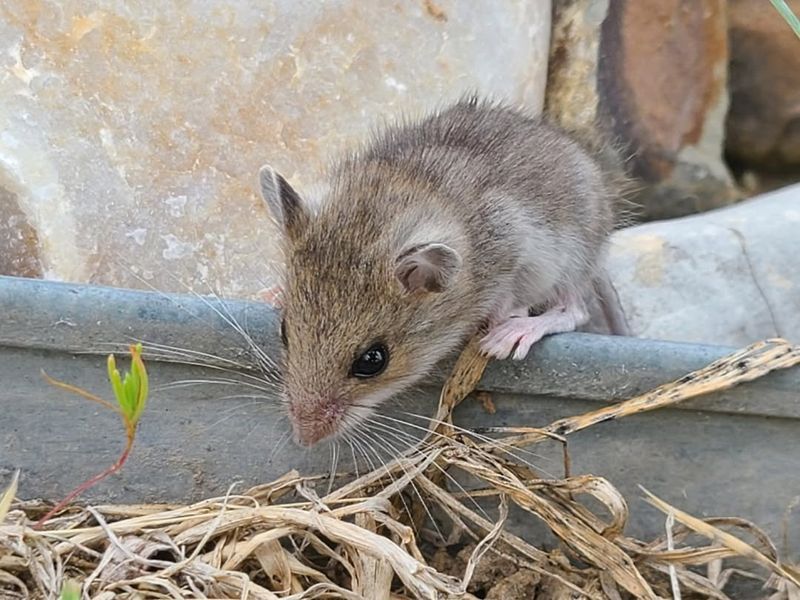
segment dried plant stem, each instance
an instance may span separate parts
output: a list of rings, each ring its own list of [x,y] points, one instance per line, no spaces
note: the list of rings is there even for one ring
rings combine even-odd
[[[800,364],[800,351],[781,339],[771,339],[756,343],[740,351],[712,363],[706,367],[686,375],[678,380],[658,387],[651,391],[631,399],[580,415],[559,420],[542,429],[531,429],[529,433],[504,439],[504,443],[515,446],[525,446],[544,441],[553,435],[566,436],[604,422],[669,406],[710,393],[728,389],[763,376],[775,370],[788,368]]]
[[[487,561],[507,560],[536,587],[536,597],[637,598],[729,599],[727,585],[733,574],[760,580],[775,600],[790,600],[800,592],[798,567],[781,561],[773,542],[751,522],[735,518],[697,519],[648,493],[648,500],[670,517],[666,536],[645,542],[624,535],[629,516],[626,499],[604,478],[588,474],[546,479],[512,449],[549,440],[566,445],[566,436],[605,421],[673,405],[684,400],[731,387],[800,362],[800,352],[782,340],[768,340],[749,347],[638,397],[536,428],[520,426],[483,429],[504,437],[492,438],[457,427],[452,420],[452,410],[474,389],[487,363],[473,340],[458,360],[440,398],[440,406],[424,441],[388,463],[319,498],[311,486],[325,479],[291,472],[271,483],[260,485],[239,496],[231,494],[185,506],[100,506],[89,509],[71,508],[68,526],[48,530],[31,527],[25,504],[12,505],[4,523],[0,519],[0,594],[13,598],[49,598],[62,585],[65,573],[84,573],[84,596],[105,600],[119,596],[150,600],[187,597],[246,598],[261,600],[310,600],[318,598],[397,600],[452,598],[475,599],[472,586],[479,584],[478,566]],[[469,542],[463,561],[451,570],[435,569],[424,544],[418,544],[422,520],[411,525],[398,514],[402,504],[409,504],[413,514],[437,514],[453,542]],[[505,529],[512,506],[539,520],[560,542],[560,548],[548,550]],[[76,490],[47,515],[55,514],[87,486],[121,468],[131,443],[117,463]],[[498,498],[498,516],[489,518],[477,499]],[[478,490],[457,483],[453,473],[478,484]],[[751,546],[729,531],[738,531],[756,540]],[[748,563],[748,567],[722,565],[731,558]],[[694,568],[708,564],[707,575]]]

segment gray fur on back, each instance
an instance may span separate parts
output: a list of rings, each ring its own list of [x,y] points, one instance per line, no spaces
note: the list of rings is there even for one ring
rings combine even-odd
[[[463,227],[468,240],[458,249],[467,255],[477,289],[483,281],[494,286],[496,276],[506,274],[518,280],[515,291],[520,301],[535,304],[547,303],[555,292],[570,290],[584,294],[603,253],[603,248],[614,223],[613,207],[615,194],[599,164],[580,143],[542,118],[533,118],[514,108],[470,97],[419,122],[388,128],[360,153],[344,161],[335,173],[341,182],[359,178],[369,164],[381,165],[410,180],[427,185],[438,194],[436,200],[417,195],[415,202],[443,202],[442,211]]]

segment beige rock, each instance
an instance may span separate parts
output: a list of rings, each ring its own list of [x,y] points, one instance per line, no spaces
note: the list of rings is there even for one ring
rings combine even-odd
[[[224,3],[202,0],[178,3],[77,0],[4,0],[0,5],[0,183],[14,195],[0,198],[3,227],[14,214],[32,261],[47,278],[125,286],[249,296],[269,283],[277,258],[272,224],[256,193],[255,175],[262,162],[270,161],[303,190],[313,186],[329,156],[362,138],[378,122],[401,112],[415,114],[474,89],[542,109],[549,42],[550,0],[522,0],[481,4],[442,0],[378,2],[295,0],[235,0]],[[13,260],[9,272],[36,275],[37,269]]]
[[[555,0],[547,110],[568,127],[589,128],[597,121],[604,124],[631,153],[630,167],[642,189],[637,199],[643,204],[645,217],[656,218],[686,214],[724,205],[736,198],[730,175],[722,161],[723,127],[727,106],[726,75],[728,57],[725,0]]]
[[[800,175],[800,42],[780,14],[769,5],[759,0],[729,0],[729,28],[731,45],[730,80],[731,104],[726,127],[726,148],[729,156],[739,168],[770,172],[790,171]],[[789,0],[788,5],[800,15],[800,0]]]

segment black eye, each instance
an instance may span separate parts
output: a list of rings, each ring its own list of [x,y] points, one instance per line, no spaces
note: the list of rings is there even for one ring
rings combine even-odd
[[[280,333],[282,342],[284,346],[284,347],[288,347],[288,343],[286,333],[285,323],[285,319],[281,319],[280,329]]]
[[[378,343],[373,345],[355,360],[351,368],[351,376],[358,378],[370,378],[378,375],[384,371],[389,361],[389,356],[388,349],[382,344]]]

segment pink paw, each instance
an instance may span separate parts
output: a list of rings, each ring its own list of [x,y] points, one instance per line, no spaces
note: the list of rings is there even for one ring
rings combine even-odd
[[[514,359],[521,360],[527,355],[532,345],[538,341],[548,333],[546,323],[542,321],[540,317],[518,317],[509,319],[490,330],[486,336],[481,340],[481,348],[485,354],[497,359],[505,359],[513,354]]]
[[[279,285],[273,285],[273,286],[260,290],[256,295],[258,299],[270,305],[279,310],[283,308],[283,288]]]
[[[556,305],[540,315],[529,317],[512,317],[491,329],[481,342],[481,349],[489,356],[500,359],[505,359],[513,354],[514,359],[521,360],[527,355],[532,345],[547,335],[570,331],[574,331],[577,325],[586,321],[587,316],[581,304],[573,303]]]

